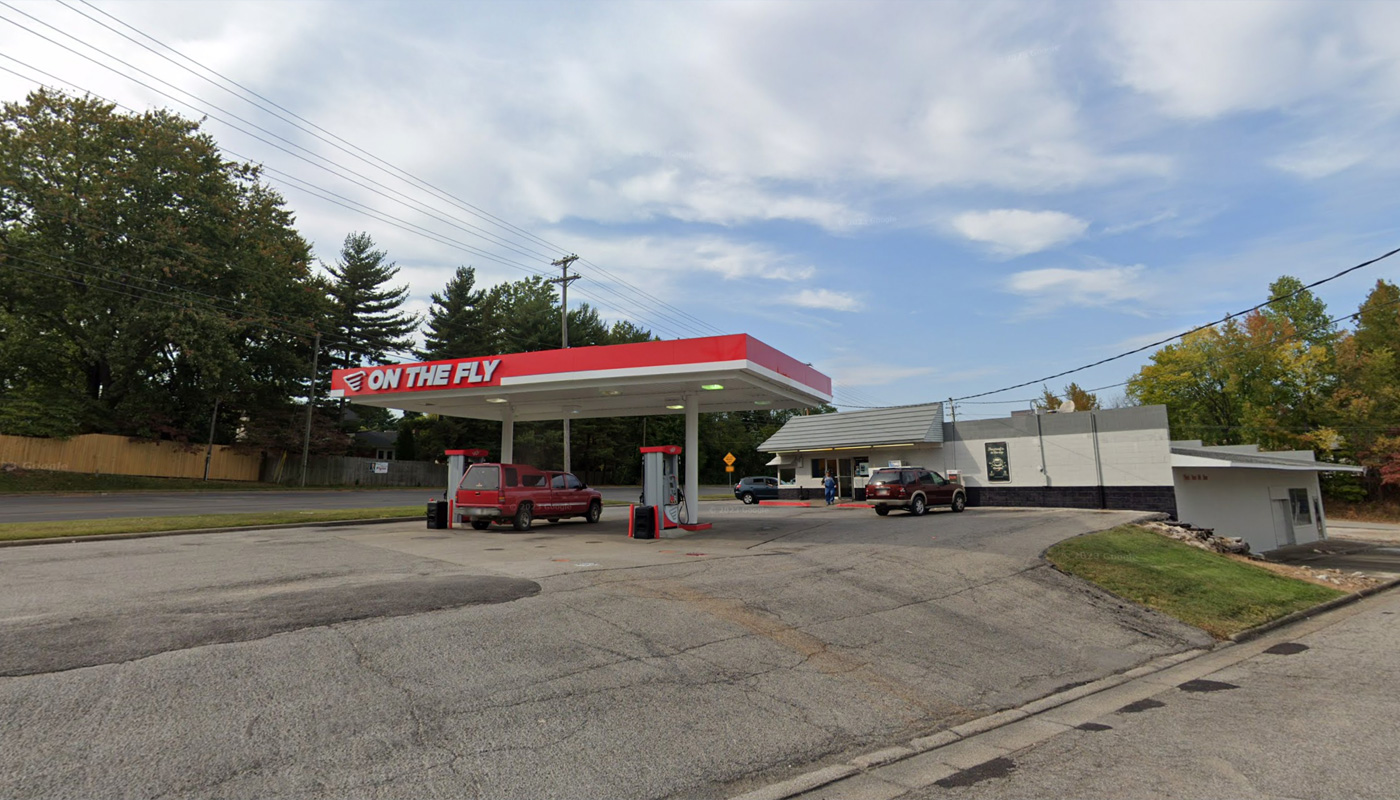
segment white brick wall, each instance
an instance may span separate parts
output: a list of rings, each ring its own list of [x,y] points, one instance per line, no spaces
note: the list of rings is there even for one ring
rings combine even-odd
[[[909,448],[878,448],[800,453],[804,465],[797,469],[797,487],[820,488],[822,479],[811,477],[811,458],[868,458],[872,469],[895,460],[944,472],[957,469],[968,486],[1038,487],[1043,486],[1097,486],[1099,482],[1094,456],[1094,443],[1088,412],[1041,417],[1042,436],[1038,436],[1035,417],[1013,417],[997,420],[983,420],[945,425],[945,444],[930,444]],[[1165,409],[1161,406],[1093,411],[1099,432],[1097,436],[1104,486],[1172,486],[1171,456]],[[1003,442],[1007,443],[1011,481],[990,483],[986,478],[986,443]],[[1043,439],[1046,474],[1041,472],[1041,444]],[[855,487],[864,486],[865,480],[857,477]]]
[[[959,468],[968,486],[1097,486],[1098,480],[1091,433],[1046,434],[1042,436],[993,436],[951,442],[945,449],[944,469]],[[1164,427],[1100,432],[1098,439],[1104,486],[1166,486],[1172,484],[1170,442],[1168,430]],[[1007,443],[1011,480],[1007,482],[991,482],[986,479],[986,445],[989,441]],[[1041,441],[1044,445],[1044,464],[1049,480],[1041,473]]]

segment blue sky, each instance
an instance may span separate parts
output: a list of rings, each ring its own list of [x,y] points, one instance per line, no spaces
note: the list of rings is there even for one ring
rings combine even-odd
[[[205,127],[229,152],[478,249],[469,251],[328,202],[289,178],[270,171],[320,258],[333,259],[346,232],[367,230],[399,265],[419,312],[459,264],[472,264],[484,284],[518,279],[569,250],[583,256],[570,298],[593,303],[608,319],[628,318],[666,337],[747,332],[831,374],[841,407],[913,403],[984,392],[1088,363],[1258,303],[1281,273],[1314,281],[1399,245],[1400,91],[1400,3],[1093,3],[851,2],[653,3],[79,2],[0,6],[0,65],[28,77],[0,71],[0,98],[19,101],[43,71],[133,109],[164,105],[188,116],[211,116]],[[139,39],[142,32],[512,227],[412,187],[165,61],[79,12]],[[382,182],[419,205],[407,209],[382,189],[364,189],[213,119],[232,112],[293,142],[282,146]],[[1334,315],[1352,312],[1378,277],[1397,281],[1399,257],[1319,288]],[[1145,362],[1145,353],[1072,376],[1088,388],[1121,383]],[[1021,388],[960,409],[968,417],[1003,413],[1037,392]],[[194,94],[177,102],[130,80],[154,83],[111,55]],[[16,22],[116,67],[108,71],[16,26]]]

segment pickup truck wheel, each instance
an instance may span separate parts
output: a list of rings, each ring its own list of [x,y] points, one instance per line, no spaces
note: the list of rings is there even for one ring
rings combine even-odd
[[[744,504],[755,504],[755,495],[751,492],[745,492],[741,494],[741,499]]]
[[[587,523],[592,524],[599,522],[601,515],[601,501],[595,500],[590,503],[586,516]]]
[[[513,526],[516,531],[525,531],[530,529],[533,518],[533,511],[531,503],[522,503],[519,507],[513,521]]]
[[[876,514],[880,516],[887,516],[889,512],[888,506],[875,506],[874,509]]]
[[[909,507],[910,514],[914,516],[922,516],[927,510],[925,499],[922,495],[916,495],[912,500]]]
[[[966,506],[966,500],[963,494],[960,493],[955,495],[952,502],[951,509],[954,512],[962,512]]]

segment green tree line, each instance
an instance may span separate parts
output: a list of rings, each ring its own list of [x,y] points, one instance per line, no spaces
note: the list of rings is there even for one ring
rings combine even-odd
[[[1379,279],[1354,314],[1333,318],[1325,304],[1294,277],[1283,276],[1269,286],[1269,303],[1261,309],[1196,332],[1157,351],[1127,385],[1128,397],[1139,404],[1166,404],[1172,436],[1176,439],[1197,439],[1212,445],[1257,443],[1265,450],[1312,449],[1321,461],[1355,463],[1371,468],[1365,478],[1337,477],[1326,481],[1330,493],[1350,500],[1376,499],[1385,494],[1400,494],[1400,287]],[[1338,327],[1341,321],[1351,321],[1351,328]]]
[[[560,341],[560,303],[555,289],[540,275],[482,288],[471,266],[459,267],[421,320],[402,309],[411,289],[396,282],[398,268],[367,232],[350,232],[333,262],[319,264],[285,200],[264,181],[260,167],[227,160],[199,124],[162,109],[133,115],[93,98],[42,90],[0,109],[0,433],[56,437],[100,433],[203,443],[213,423],[214,440],[254,449],[300,452],[314,364],[321,398],[333,368],[389,361],[467,357],[557,348]],[[321,400],[312,407],[312,453],[346,453],[355,430],[399,428],[401,457],[439,458],[445,448],[482,447],[499,452],[499,423],[414,415],[396,421],[384,409]],[[574,464],[592,480],[635,481],[642,443],[683,443],[680,417],[577,420],[571,438]],[[703,415],[704,480],[725,480],[721,456],[733,450],[744,472],[764,472],[756,445],[786,420],[783,411]],[[568,309],[572,347],[653,340],[652,332],[627,321],[607,322],[586,303]],[[558,422],[516,425],[516,458],[551,466],[562,462],[562,431]]]

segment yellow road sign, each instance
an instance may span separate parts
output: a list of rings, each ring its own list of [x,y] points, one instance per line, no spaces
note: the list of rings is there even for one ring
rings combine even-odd
[[[733,466],[726,466],[725,470],[726,470],[727,473],[731,473],[735,471]]]
[[[732,453],[727,453],[723,460],[726,465],[732,466],[737,459]]]

